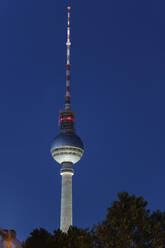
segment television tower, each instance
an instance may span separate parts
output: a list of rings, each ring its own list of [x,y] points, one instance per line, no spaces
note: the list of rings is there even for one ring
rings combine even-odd
[[[75,112],[71,109],[70,92],[70,67],[71,69],[70,60],[70,52],[71,48],[70,33],[70,16],[71,8],[68,4],[67,11],[67,40],[66,44],[67,50],[67,54],[66,61],[67,59],[66,68],[66,90],[65,103],[64,110],[60,111],[60,121],[59,119],[60,127],[60,135],[56,136],[51,146],[51,152],[53,157],[62,167],[60,173],[62,177],[61,203],[61,209],[60,228],[63,232],[67,232],[69,228],[72,224],[72,176],[74,175],[74,171],[72,165],[76,163],[80,160],[82,156],[84,151],[84,147],[82,142],[80,138],[76,134],[74,126],[74,122]]]

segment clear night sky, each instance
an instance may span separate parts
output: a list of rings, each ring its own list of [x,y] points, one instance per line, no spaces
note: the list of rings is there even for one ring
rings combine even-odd
[[[73,201],[74,225],[81,227],[90,227],[95,223],[104,219],[107,207],[117,198],[117,193],[124,190],[137,195],[142,195],[149,203],[149,208],[165,210],[165,200],[164,196],[165,182],[165,117],[164,113],[165,105],[165,17],[164,13],[165,5],[164,0],[120,0],[88,1],[72,0],[72,54],[71,58],[72,70],[71,88],[72,100],[72,106],[76,113],[76,129],[85,144],[85,153],[79,164],[75,168],[75,175],[73,179]],[[65,27],[66,5],[64,0],[0,0],[0,132],[0,226],[7,228],[15,228],[20,239],[25,239],[33,229],[40,226],[52,231],[59,227],[61,178],[60,173],[60,167],[52,158],[50,152],[50,145],[52,140],[58,133],[58,115],[64,104],[65,76],[65,46],[66,38]]]

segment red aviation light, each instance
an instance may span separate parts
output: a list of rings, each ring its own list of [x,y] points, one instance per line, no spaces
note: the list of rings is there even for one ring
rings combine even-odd
[[[66,120],[68,120],[74,122],[74,118],[72,117],[64,117],[60,118],[60,123]]]

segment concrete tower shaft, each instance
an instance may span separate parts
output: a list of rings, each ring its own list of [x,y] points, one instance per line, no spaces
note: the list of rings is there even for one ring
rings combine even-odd
[[[71,163],[64,163],[60,173],[62,177],[62,183],[61,202],[61,213],[60,228],[63,232],[67,232],[69,228],[72,224],[73,220],[72,219],[72,176],[74,175],[74,171]]]

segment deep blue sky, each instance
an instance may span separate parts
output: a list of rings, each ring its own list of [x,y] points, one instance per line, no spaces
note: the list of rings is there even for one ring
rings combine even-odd
[[[149,203],[149,208],[165,210],[164,190],[165,186],[165,113],[165,34],[164,30],[165,18],[164,12],[165,2],[154,0],[124,0],[88,1],[72,0],[72,105],[76,113],[76,128],[85,145],[85,153],[79,165],[75,166],[75,174],[73,183],[74,226],[87,227],[104,219],[106,213],[106,209],[117,197],[118,192],[125,190],[138,196],[142,195]],[[0,0],[0,137],[0,226],[7,228],[15,228],[20,239],[25,239],[33,229],[40,226],[52,231],[59,227],[61,178],[60,173],[60,166],[53,161],[50,154],[50,145],[52,140],[58,133],[58,115],[64,104],[65,76],[65,47],[66,37],[65,28],[66,4],[64,0],[30,0],[26,1],[18,0]]]

